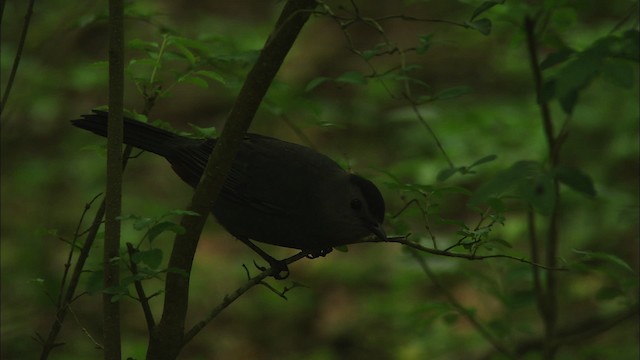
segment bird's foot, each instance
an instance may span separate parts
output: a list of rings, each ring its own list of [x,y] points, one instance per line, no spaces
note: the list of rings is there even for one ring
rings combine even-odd
[[[306,257],[310,259],[314,259],[320,257],[324,257],[328,254],[333,251],[333,248],[327,248],[323,249],[311,251],[309,253]]]
[[[290,272],[287,265],[286,261],[282,260],[277,260],[274,258],[264,259],[268,261],[273,274],[273,278],[277,280],[283,280],[289,277]],[[254,265],[261,271],[265,271],[269,269],[268,268],[258,265],[254,260]]]

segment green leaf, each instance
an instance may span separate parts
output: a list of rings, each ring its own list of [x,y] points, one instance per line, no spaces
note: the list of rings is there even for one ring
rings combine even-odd
[[[133,40],[128,41],[127,46],[132,49],[145,50],[153,50],[158,48],[159,44],[156,42],[145,41],[140,39],[133,39]]]
[[[147,217],[141,218],[136,216],[133,226],[134,229],[139,231],[147,228],[155,221],[154,219]]]
[[[196,212],[188,210],[184,210],[176,209],[174,210],[168,211],[166,215],[168,216],[172,215],[185,216],[185,215],[192,216],[198,216],[200,215]]]
[[[385,43],[379,43],[372,49],[365,50],[360,53],[360,54],[365,60],[369,60],[382,52],[380,51],[388,47],[389,46]]]
[[[128,64],[127,68],[131,68],[135,66],[143,66],[154,67],[156,64],[156,60],[148,58],[144,58],[146,59],[131,59]]]
[[[442,182],[446,180],[460,170],[456,167],[452,168],[450,167],[442,170],[438,173],[437,178],[436,178],[438,182]]]
[[[472,92],[473,90],[471,87],[467,86],[458,86],[454,87],[448,88],[437,93],[433,96],[433,99],[449,99],[461,96],[462,95]]]
[[[556,75],[555,96],[560,98],[568,94],[573,91],[580,90],[585,87],[592,78],[596,75],[600,68],[600,65],[602,60],[601,55],[595,52],[582,54],[572,61],[566,64]]]
[[[226,86],[226,82],[222,76],[218,73],[213,71],[207,70],[199,70],[193,73],[196,75],[199,75],[218,82]]]
[[[492,21],[486,18],[481,18],[483,19],[480,19],[464,23],[469,27],[472,28],[478,31],[484,35],[490,35],[492,26]]]
[[[174,43],[174,46],[178,49],[180,53],[184,58],[188,60],[191,65],[195,65],[197,61],[195,54],[193,52],[183,45],[178,43]]]
[[[483,245],[488,246],[495,245],[502,248],[510,249],[513,247],[510,243],[503,239],[496,238],[492,238],[487,240]]]
[[[334,80],[337,82],[353,84],[364,84],[368,83],[366,78],[362,73],[354,71],[351,71],[343,73],[343,74]]]
[[[601,252],[596,252],[573,249],[573,252],[583,256],[583,261],[596,260],[600,260],[605,261],[618,266],[634,274],[634,271],[628,263],[622,259],[615,255],[607,253]]]
[[[462,227],[466,226],[462,220],[451,219],[447,219],[437,216],[435,219],[436,223],[450,225],[454,225],[458,227]]]
[[[173,35],[168,37],[167,44],[178,44],[186,48],[198,50],[204,53],[210,52],[210,49],[206,42],[200,40],[187,38]]]
[[[505,211],[505,207],[504,203],[501,199],[495,198],[489,198],[487,202],[489,206],[493,209],[494,209],[497,214],[503,213]]]
[[[138,273],[134,275],[127,276],[121,279],[120,284],[121,287],[126,287],[138,281],[142,281],[147,279],[150,277],[147,275],[142,273]]]
[[[580,193],[590,196],[596,196],[596,191],[593,184],[592,179],[587,175],[581,171],[577,169],[568,167],[558,167],[555,171],[558,181],[566,185],[570,188]]]
[[[620,87],[628,89],[633,88],[636,82],[634,74],[634,70],[632,66],[627,62],[622,60],[616,59],[608,59],[603,62],[601,69],[603,77],[609,81],[613,84]]]
[[[526,178],[531,178],[534,173],[538,171],[540,165],[536,162],[530,161],[520,161],[515,163],[508,169],[501,171],[492,179],[479,187],[472,196],[470,202],[471,205],[475,205],[487,201],[489,198],[497,196],[509,190]]]
[[[432,44],[432,40],[434,36],[434,34],[427,34],[419,37],[419,44],[416,48],[416,53],[419,54],[423,54],[429,49]]]
[[[452,176],[456,173],[459,172],[464,175],[467,174],[472,174],[476,172],[470,170],[475,166],[495,160],[498,157],[495,155],[488,155],[476,161],[469,166],[465,166],[449,168],[444,169],[439,172],[437,176],[437,181],[442,182],[446,180]]]
[[[114,286],[104,289],[103,292],[104,293],[112,295],[110,299],[111,302],[116,302],[126,295],[129,295],[129,291],[127,286],[121,286]]]
[[[209,86],[207,82],[203,79],[199,77],[190,75],[186,75],[188,76],[182,76],[178,78],[178,82],[183,83],[190,83],[202,88],[207,89]]]
[[[441,187],[435,188],[423,185],[422,186],[425,190],[423,191],[433,191],[434,194],[444,193],[449,194],[461,194],[467,196],[471,196],[472,192],[466,188],[459,186],[451,186]]]
[[[97,68],[104,69],[108,68],[109,61],[97,61],[92,63],[91,62],[91,66]]]
[[[324,77],[316,77],[309,82],[305,88],[304,92],[309,92],[314,89],[321,84],[327,81],[330,78]]]
[[[182,226],[173,222],[168,221],[164,221],[156,224],[150,228],[147,234],[149,241],[153,241],[157,236],[166,231],[170,231],[176,234],[182,234],[186,231]]]
[[[444,315],[443,314],[442,318],[444,322],[448,325],[452,325],[457,322],[457,321],[459,318],[459,314],[457,313],[448,313]]]
[[[603,287],[598,291],[596,295],[596,299],[603,301],[611,300],[621,296],[624,296],[624,292],[620,289],[616,287]]]
[[[567,47],[564,47],[555,52],[551,53],[544,59],[540,65],[541,70],[547,69],[553,66],[564,62],[570,58],[575,54],[575,50]]]
[[[372,49],[368,50],[365,50],[360,53],[360,54],[364,60],[369,60],[373,58],[377,53],[377,51]]]
[[[344,129],[345,127],[345,125],[333,122],[327,121],[318,121],[314,123],[320,127],[331,128],[335,128]]]
[[[158,249],[152,249],[148,250],[141,251],[134,253],[132,257],[132,261],[137,264],[144,263],[152,269],[157,269],[160,265],[162,261],[163,255],[162,250]]]
[[[503,4],[505,0],[488,0],[490,1],[485,1],[478,6],[474,11],[469,21],[473,21],[476,17],[487,11],[493,7],[497,5]]]
[[[215,126],[203,128],[198,126],[191,123],[187,123],[194,131],[193,135],[198,138],[216,138],[219,134]]]
[[[570,92],[561,97],[559,100],[561,107],[565,114],[570,115],[572,114],[574,109],[577,104],[579,97],[579,92],[578,90],[574,90]]]
[[[542,85],[540,92],[537,97],[537,103],[540,104],[549,102],[554,99],[555,95],[555,90],[556,80],[552,78],[553,79],[546,80]]]
[[[550,22],[552,24],[551,27],[557,31],[562,32],[566,31],[574,27],[577,22],[578,18],[577,12],[575,7],[566,6],[557,7],[552,10]]]
[[[527,202],[539,213],[546,216],[550,214],[555,204],[556,198],[553,175],[548,172],[543,172],[534,175],[531,179],[527,177],[520,180],[518,187],[518,194]]]
[[[470,168],[486,163],[493,161],[496,159],[497,159],[497,155],[493,154],[486,156],[476,161],[468,167]]]
[[[614,49],[614,52],[621,57],[627,58],[636,61],[640,61],[640,31],[636,30],[627,30],[623,35],[621,39],[619,49]]]

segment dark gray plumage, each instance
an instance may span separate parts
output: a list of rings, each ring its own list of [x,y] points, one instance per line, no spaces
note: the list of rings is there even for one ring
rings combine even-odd
[[[335,246],[355,243],[372,233],[383,239],[387,238],[381,227],[385,209],[384,201],[377,187],[370,181],[345,171],[331,159],[307,147],[256,134],[247,134],[212,211],[217,219],[229,233],[245,242],[252,240],[275,245],[323,253]],[[124,119],[124,143],[152,152],[166,158],[180,178],[194,188],[198,183],[209,156],[216,143],[215,139],[191,139],[135,120]],[[107,112],[95,111],[72,122],[74,126],[105,136],[107,131]]]

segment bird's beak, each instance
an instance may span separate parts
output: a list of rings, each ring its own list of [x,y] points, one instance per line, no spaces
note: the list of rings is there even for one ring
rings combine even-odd
[[[381,224],[375,224],[371,229],[372,233],[376,235],[376,237],[382,241],[387,241],[387,237],[385,232],[381,226]]]

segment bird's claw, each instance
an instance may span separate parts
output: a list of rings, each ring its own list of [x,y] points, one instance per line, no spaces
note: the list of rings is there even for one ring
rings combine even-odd
[[[328,254],[333,251],[333,248],[326,248],[324,249],[316,250],[309,252],[309,254],[305,256],[310,259],[314,259],[320,257],[324,257]]]
[[[277,280],[283,280],[289,277],[290,272],[288,268],[287,263],[283,260],[270,259],[268,261],[273,273],[273,278]],[[268,270],[266,267],[258,265],[254,260],[254,264],[260,271],[264,271]]]

